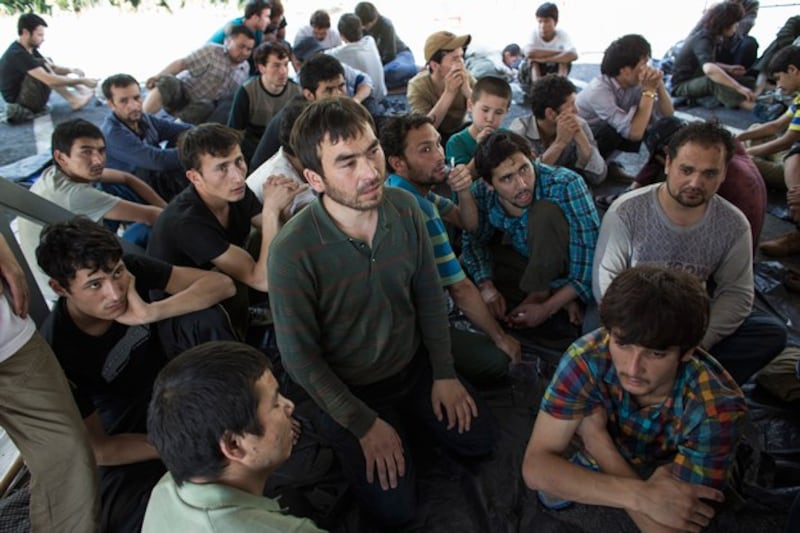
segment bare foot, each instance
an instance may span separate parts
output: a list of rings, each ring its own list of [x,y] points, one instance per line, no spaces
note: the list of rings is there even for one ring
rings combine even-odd
[[[84,78],[82,85],[91,89],[93,89],[97,86],[98,82],[98,80],[97,79],[89,78]]]
[[[75,111],[80,109],[84,107],[93,99],[93,94],[90,90],[86,92],[81,92],[75,95],[70,101],[71,110]]]
[[[744,110],[752,111],[754,109],[755,105],[755,101],[747,100],[743,100],[743,101],[739,103],[739,107]]]

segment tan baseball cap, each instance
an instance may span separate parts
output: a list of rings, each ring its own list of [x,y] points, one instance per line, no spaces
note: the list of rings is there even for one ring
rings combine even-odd
[[[430,61],[432,57],[437,51],[442,50],[450,51],[467,46],[471,40],[471,36],[467,35],[457,36],[451,32],[441,31],[430,35],[426,40],[424,48],[424,55],[426,64]]]

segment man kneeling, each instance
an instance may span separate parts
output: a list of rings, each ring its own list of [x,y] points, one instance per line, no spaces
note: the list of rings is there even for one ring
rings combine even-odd
[[[280,393],[268,359],[254,348],[235,342],[209,342],[186,351],[167,365],[156,380],[148,414],[149,436],[169,470],[153,490],[144,521],[143,532],[180,531],[238,531],[313,533],[321,531],[310,521],[283,514],[277,501],[262,496],[267,477],[289,457],[293,446],[292,415],[294,404]]]
[[[523,475],[527,486],[539,492],[539,499],[548,508],[562,508],[572,500],[583,503],[624,508],[640,529],[648,531],[698,530],[707,525],[716,512],[710,502],[721,501],[746,413],[742,393],[732,378],[714,358],[698,348],[709,319],[709,303],[704,287],[688,273],[643,266],[626,270],[612,282],[599,308],[603,327],[579,339],[567,350],[544,396],[524,458]],[[581,438],[583,447],[568,460],[562,456],[574,434]]]

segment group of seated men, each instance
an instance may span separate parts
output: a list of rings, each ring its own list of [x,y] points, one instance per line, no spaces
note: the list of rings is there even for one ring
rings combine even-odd
[[[412,115],[391,118],[379,130],[336,58],[312,55],[301,65],[299,95],[277,108],[258,145],[274,123],[275,152],[248,177],[245,133],[218,123],[177,124],[146,113],[148,102],[161,105],[186,92],[196,56],[168,65],[143,103],[137,80],[121,74],[102,83],[111,113],[101,128],[77,119],[56,126],[52,146],[54,163],[33,189],[82,216],[50,227],[19,229],[26,257],[58,298],[39,336],[26,316],[27,294],[20,267],[4,242],[0,248],[0,271],[8,288],[0,302],[3,329],[0,356],[3,405],[0,421],[20,448],[32,472],[31,516],[34,529],[147,531],[267,528],[316,532],[313,522],[286,514],[275,501],[261,496],[268,477],[286,460],[301,430],[263,355],[242,344],[251,290],[268,293],[283,368],[321,410],[317,435],[333,450],[362,509],[381,527],[398,527],[412,522],[417,514],[414,459],[408,433],[421,423],[435,440],[456,455],[481,458],[493,453],[498,426],[474,385],[504,380],[522,353],[511,329],[561,330],[572,341],[544,396],[522,466],[523,477],[546,507],[560,508],[572,501],[624,508],[639,527],[696,530],[710,522],[727,483],[745,412],[740,386],[783,350],[787,334],[781,321],[753,312],[753,240],[746,215],[718,194],[736,154],[737,143],[727,131],[711,122],[681,125],[663,145],[663,180],[618,198],[601,222],[588,186],[603,179],[608,155],[640,140],[672,106],[660,72],[647,66],[651,48],[641,36],[627,35],[611,44],[603,59],[602,75],[581,93],[558,72],[535,80],[532,117],[510,131],[499,127],[512,99],[507,82],[493,78],[471,79],[462,58],[471,37],[438,31],[425,42],[426,70],[408,82]],[[145,222],[147,256],[124,254],[108,222]],[[289,56],[269,53],[250,84],[266,90],[285,78]],[[226,57],[245,59],[252,40],[234,25],[225,37]],[[449,327],[447,294],[479,331],[482,335]],[[573,435],[583,443],[577,454],[564,457]],[[234,99],[255,100],[244,84]],[[461,229],[460,243],[451,242],[448,228]],[[215,113],[208,100],[193,108]],[[128,168],[108,170],[114,158]],[[796,64],[775,72],[794,75]],[[446,184],[454,196],[436,193]]]

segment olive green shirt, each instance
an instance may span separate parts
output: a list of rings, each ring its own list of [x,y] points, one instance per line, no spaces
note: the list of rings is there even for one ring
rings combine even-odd
[[[408,365],[423,343],[429,355],[434,379],[455,378],[451,353],[446,302],[439,280],[431,243],[415,198],[405,191],[387,187],[384,200],[378,208],[378,223],[371,245],[351,238],[338,228],[318,199],[291,219],[273,241],[269,256],[268,272],[271,304],[279,348],[286,370],[332,418],[359,438],[365,434],[376,418],[376,413],[352,393],[349,386],[372,384],[396,374]]]

